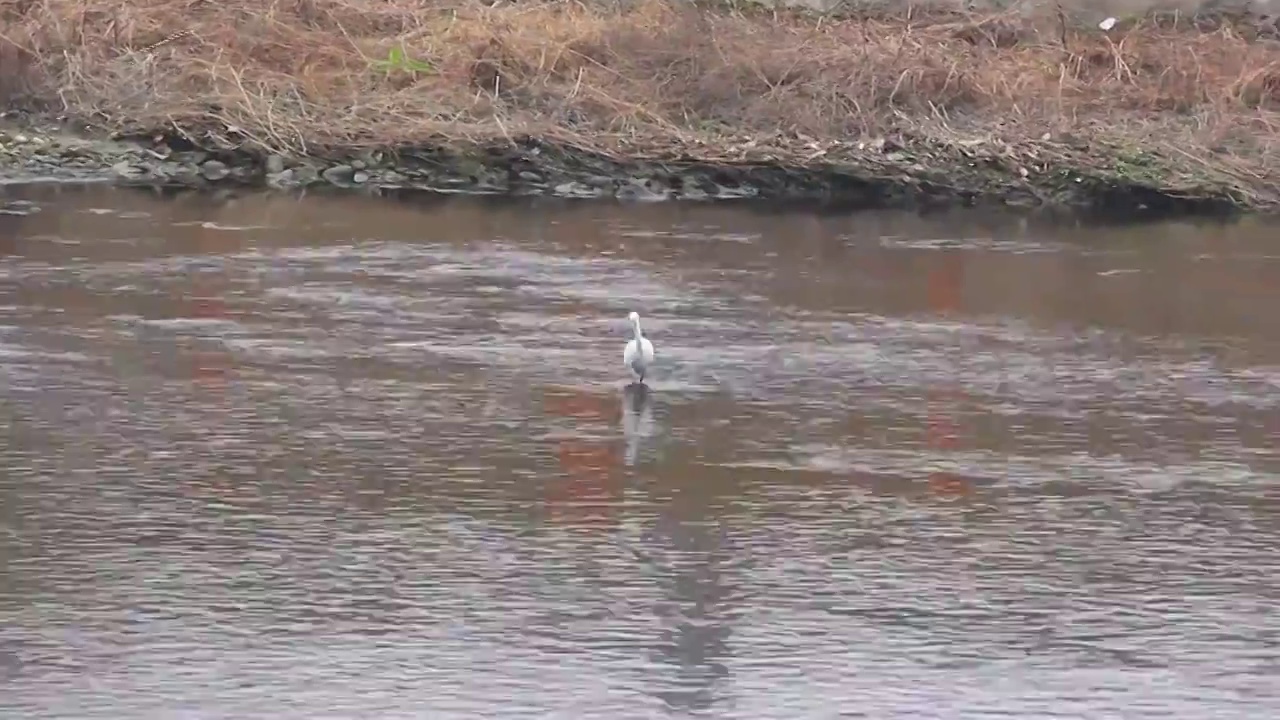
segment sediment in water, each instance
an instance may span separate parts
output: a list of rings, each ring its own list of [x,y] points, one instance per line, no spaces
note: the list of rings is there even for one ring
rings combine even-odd
[[[1280,48],[1255,17],[1124,18],[1109,33],[1059,16],[955,13],[818,15],[746,11],[727,5],[688,5],[670,0],[572,4],[386,3],[376,8],[316,0],[267,13],[242,0],[188,7],[170,0],[54,0],[18,11],[0,50],[10,60],[0,90],[21,113],[0,136],[0,177],[107,180],[140,185],[396,188],[577,197],[818,199],[850,206],[879,207],[992,203],[1111,211],[1214,212],[1280,208],[1280,156],[1272,149],[1272,130],[1280,121]]]

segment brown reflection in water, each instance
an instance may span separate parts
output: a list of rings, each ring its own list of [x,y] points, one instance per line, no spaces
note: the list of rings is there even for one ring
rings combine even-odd
[[[18,238],[24,224],[25,216],[0,212],[0,258],[18,253]]]
[[[192,318],[224,321],[229,318],[225,296],[230,286],[230,280],[224,272],[199,272],[192,275],[188,288],[177,296],[175,309],[180,316]],[[231,367],[231,356],[220,343],[208,342],[188,343],[193,362],[193,379],[197,386],[206,393],[221,400],[224,405],[226,385]],[[240,234],[213,229],[203,225],[194,232],[194,250],[201,254],[228,254],[244,251],[244,243]]]
[[[606,529],[617,524],[623,491],[618,472],[621,462],[618,451],[605,442],[573,438],[556,441],[556,456],[564,477],[549,485],[546,503],[554,520],[582,528]],[[548,389],[543,396],[543,407],[547,415],[577,420],[593,424],[608,425],[620,409],[616,400],[590,394],[579,389],[561,387]]]
[[[960,422],[957,418],[957,409],[963,393],[956,387],[950,386],[944,389],[929,388],[925,393],[928,412],[926,443],[929,450],[944,454],[954,451],[959,444]],[[932,263],[928,272],[928,302],[934,312],[944,318],[958,314],[961,309],[964,280],[964,263],[961,253],[946,250],[938,262]],[[933,494],[946,498],[960,497],[972,492],[972,481],[945,470],[936,470],[929,473],[928,486]]]
[[[200,338],[191,338],[182,343],[191,359],[192,380],[198,395],[203,395],[203,406],[219,426],[225,427],[233,422],[227,395],[227,385],[233,369],[232,356],[219,341]],[[180,317],[224,321],[229,319],[226,295],[232,282],[225,271],[215,272],[197,272],[192,274],[189,285],[175,297],[175,311]],[[220,255],[242,252],[245,246],[242,234],[218,229],[206,223],[196,225],[192,234],[192,251],[198,254]],[[191,488],[201,494],[214,495],[225,502],[237,502],[245,494],[236,478],[220,472]]]

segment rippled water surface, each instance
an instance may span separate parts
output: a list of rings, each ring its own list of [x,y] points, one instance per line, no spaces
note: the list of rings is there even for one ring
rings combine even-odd
[[[1280,249],[1275,226],[1057,227],[994,217],[763,213],[745,206],[288,198],[167,198],[110,189],[7,189],[0,221],[0,716],[17,719],[530,718],[1262,718],[1280,709]],[[638,310],[660,359],[644,390],[630,384],[621,362],[628,310]]]

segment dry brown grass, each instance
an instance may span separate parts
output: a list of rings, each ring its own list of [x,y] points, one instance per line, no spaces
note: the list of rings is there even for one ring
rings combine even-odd
[[[1141,147],[1263,188],[1273,184],[1280,119],[1280,45],[1239,24],[1129,20],[1108,34],[1091,27],[1063,28],[1053,14],[971,17],[938,13],[836,19],[701,7],[680,0],[538,1],[492,6],[472,0],[0,0],[0,94],[99,125],[147,130],[170,127],[228,137],[228,127],[266,148],[302,153],[320,146],[394,145],[448,139],[484,141],[526,134],[595,148],[726,147],[792,148],[906,132],[958,147],[978,140],[1015,146],[1069,134],[1112,147]],[[431,67],[429,72],[384,71],[376,66],[397,44]],[[149,49],[174,32],[190,33]]]

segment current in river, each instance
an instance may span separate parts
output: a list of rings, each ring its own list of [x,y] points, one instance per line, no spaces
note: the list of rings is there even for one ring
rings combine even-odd
[[[39,720],[601,719],[700,718],[732,720],[1080,718],[1257,720],[1280,711],[1280,248],[1267,222],[1094,225],[979,213],[842,213],[761,205],[272,195],[166,195],[94,186],[7,187],[0,205],[0,717]],[[656,348],[657,365],[639,387],[621,363],[633,309]]]

